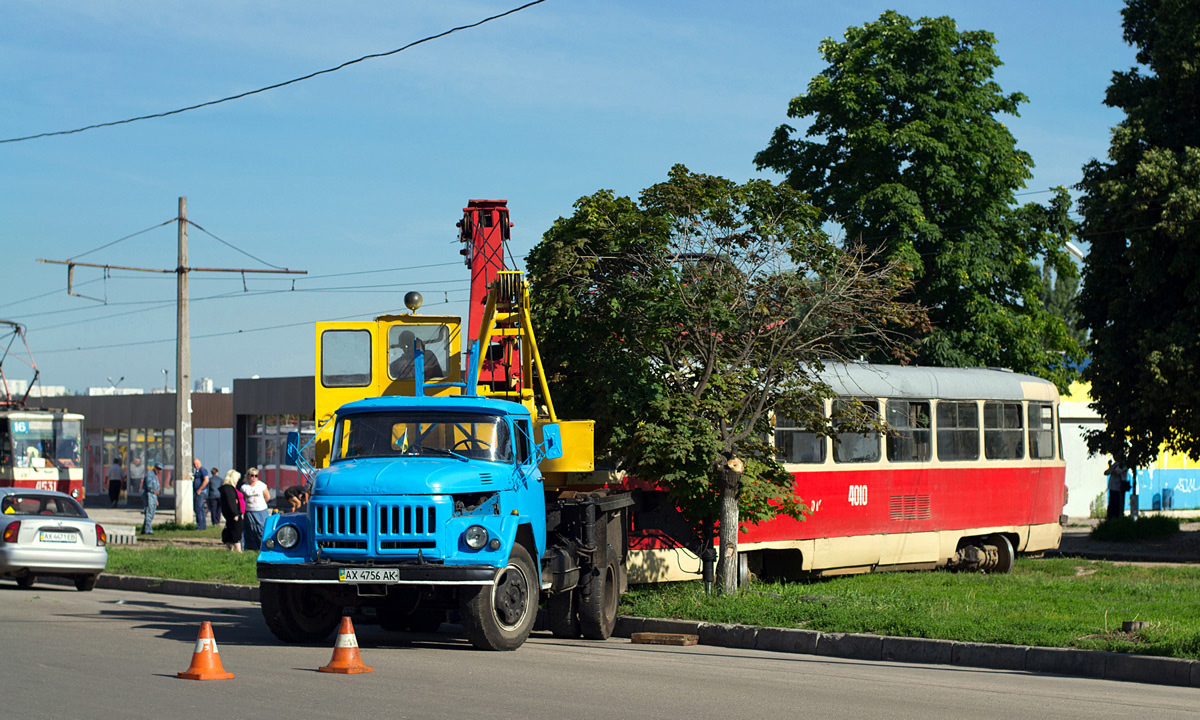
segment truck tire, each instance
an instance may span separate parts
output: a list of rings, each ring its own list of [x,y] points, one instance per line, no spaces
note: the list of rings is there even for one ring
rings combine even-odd
[[[615,627],[620,592],[617,562],[612,559],[601,572],[592,578],[586,593],[580,595],[578,612],[580,629],[584,638],[594,640],[604,640],[610,637]]]
[[[468,638],[475,648],[489,650],[514,650],[524,643],[531,632],[536,619],[539,590],[535,566],[527,550],[519,544],[513,547],[508,563],[498,574],[494,585],[473,587],[464,591],[461,603],[461,622]]]
[[[547,601],[546,611],[548,627],[554,637],[572,639],[580,637],[580,626],[577,611],[577,591],[573,589],[568,591],[551,595]]]
[[[260,584],[260,600],[265,621],[272,633],[281,641],[287,643],[313,643],[327,640],[340,623],[343,608],[334,604],[313,588],[279,583],[267,582]]]

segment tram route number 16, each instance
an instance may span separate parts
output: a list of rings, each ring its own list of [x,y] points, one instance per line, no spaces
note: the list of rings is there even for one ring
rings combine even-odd
[[[853,506],[865,506],[868,501],[868,489],[867,485],[849,485],[848,501]]]

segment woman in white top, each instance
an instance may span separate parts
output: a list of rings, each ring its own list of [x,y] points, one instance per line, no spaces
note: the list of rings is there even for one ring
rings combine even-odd
[[[263,533],[266,520],[269,513],[268,506],[270,495],[268,487],[259,480],[259,471],[255,467],[247,471],[246,481],[241,488],[244,494],[246,507],[244,527],[243,549],[249,551],[260,551]]]

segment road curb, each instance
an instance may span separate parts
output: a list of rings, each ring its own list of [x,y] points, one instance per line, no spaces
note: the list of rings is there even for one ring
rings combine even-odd
[[[863,660],[947,665],[993,669],[1200,688],[1200,661],[1088,650],[1035,647],[845,633],[829,633],[807,630],[628,616],[618,616],[613,637],[628,638],[635,632],[697,634],[701,645]],[[98,576],[96,588],[257,602],[260,588],[251,586],[106,574]],[[72,579],[40,576],[39,582],[73,586]]]
[[[1089,650],[1036,647],[883,636],[871,634],[832,633],[805,630],[622,616],[618,616],[614,637],[628,638],[634,632],[652,631],[699,635],[701,645],[705,645],[863,660],[947,665],[1015,671],[1200,688],[1200,661]]]

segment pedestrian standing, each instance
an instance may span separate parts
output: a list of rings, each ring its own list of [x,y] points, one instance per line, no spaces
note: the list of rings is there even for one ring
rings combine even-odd
[[[222,541],[230,551],[241,552],[244,529],[245,500],[242,494],[236,485],[242,474],[232,468],[227,472],[219,489],[221,510],[225,520],[225,526],[222,532]]]
[[[163,466],[156,462],[151,470],[145,474],[142,485],[143,504],[144,510],[143,535],[153,534],[152,525],[158,502],[158,496],[161,490],[160,475],[163,470]]]
[[[193,458],[194,469],[193,474],[193,503],[197,529],[204,531],[207,527],[207,494],[210,477],[208,471],[199,458]]]
[[[1131,488],[1126,478],[1127,470],[1118,460],[1112,459],[1105,472],[1108,477],[1108,495],[1107,520],[1124,516],[1125,493]]]
[[[128,485],[126,489],[127,503],[132,496],[138,494],[143,494],[142,487],[147,468],[142,462],[141,457],[135,455],[132,459],[128,468]]]
[[[106,472],[107,489],[112,508],[118,507],[120,497],[125,478],[125,473],[123,469],[120,457],[114,457],[112,464]]]
[[[246,510],[244,518],[244,529],[243,548],[248,551],[256,551],[260,550],[265,524],[269,513],[268,508],[270,497],[269,490],[265,484],[259,481],[259,470],[252,467],[247,473],[247,482],[243,487],[245,498]]]
[[[221,476],[217,467],[212,467],[210,471],[210,482],[208,488],[208,492],[207,501],[211,524],[216,527],[221,521],[222,517],[220,503],[220,498]]]

